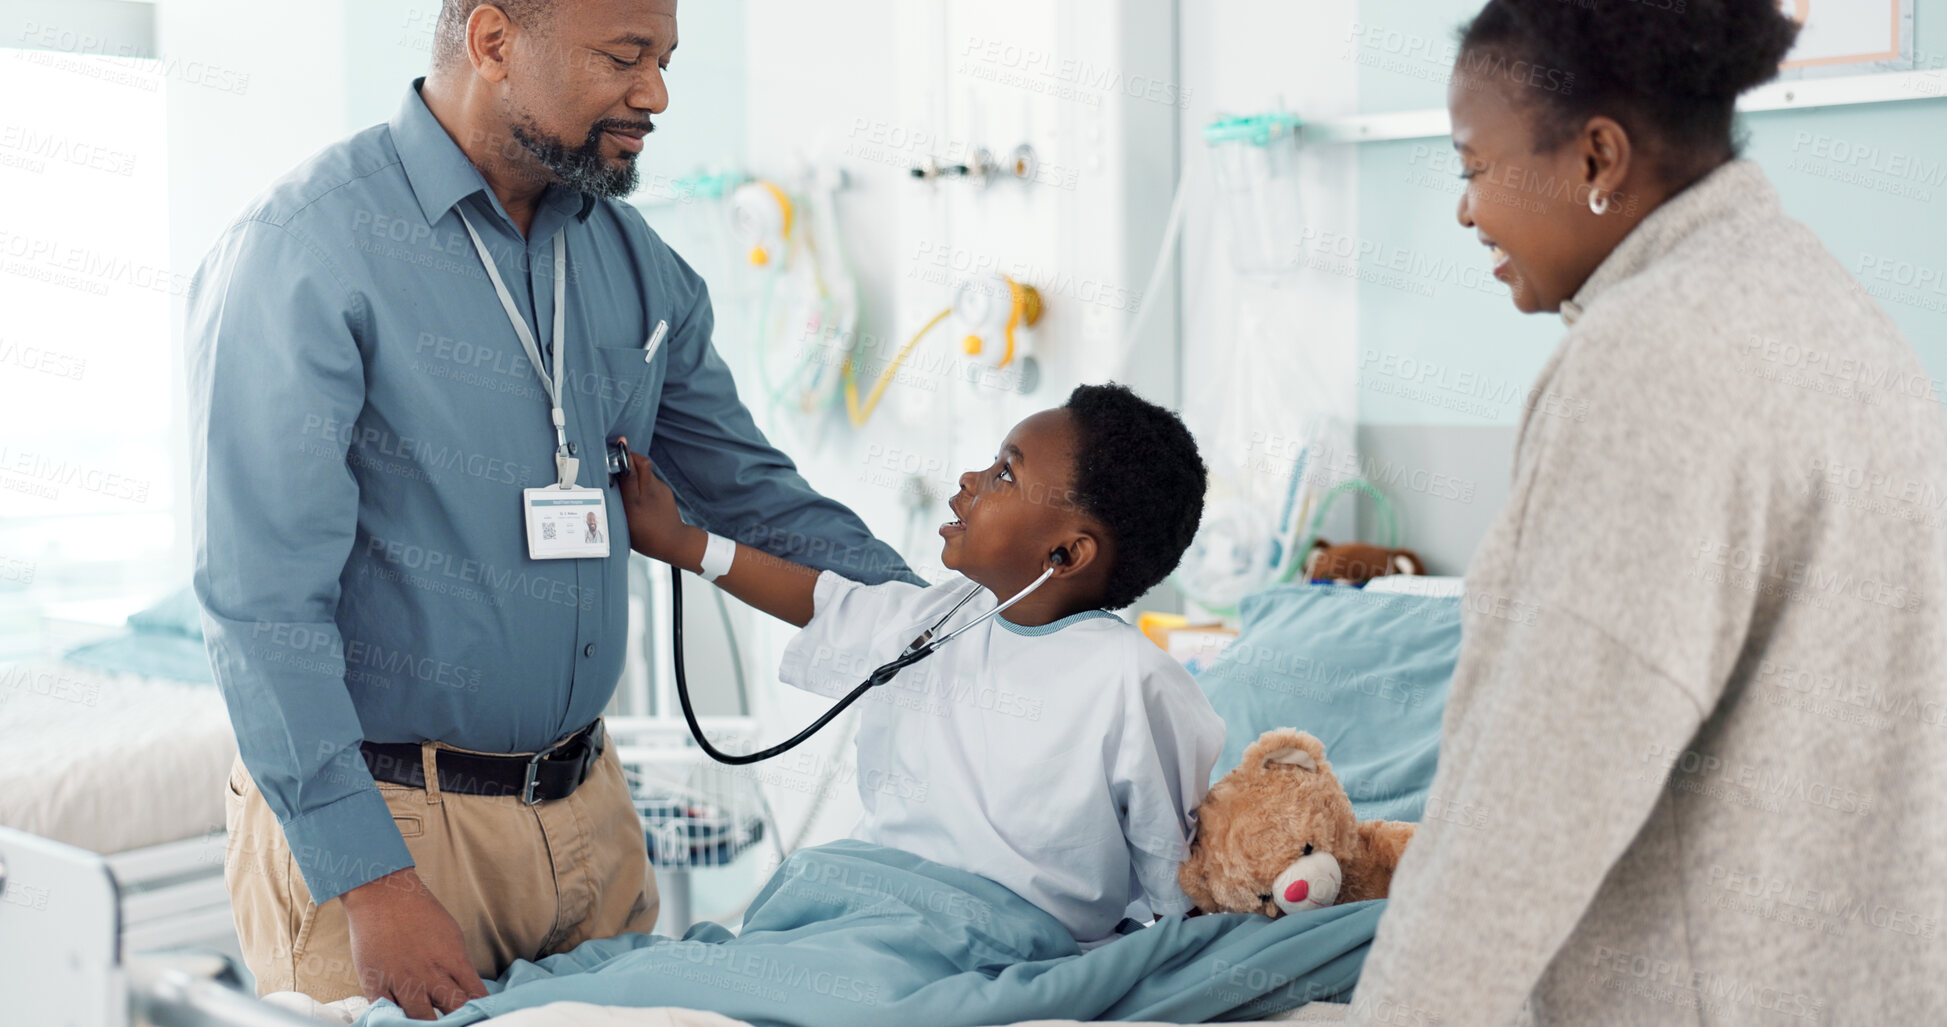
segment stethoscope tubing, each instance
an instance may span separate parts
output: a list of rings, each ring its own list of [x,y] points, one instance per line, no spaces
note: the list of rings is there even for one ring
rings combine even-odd
[[[681,570],[671,566],[672,654],[677,695],[687,726],[701,749],[717,762],[733,766],[748,765],[778,756],[805,742],[843,712],[869,690],[890,680],[902,670],[922,660],[948,642],[990,618],[997,616],[1036,590],[1054,574],[1054,567],[1050,567],[1035,581],[1007,601],[938,639],[932,635],[983,589],[977,583],[951,608],[895,659],[875,669],[861,683],[805,728],[784,741],[759,751],[745,754],[725,754],[709,741],[695,714],[687,685],[684,650]]]

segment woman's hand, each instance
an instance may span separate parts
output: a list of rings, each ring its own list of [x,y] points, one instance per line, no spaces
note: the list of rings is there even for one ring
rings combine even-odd
[[[618,483],[625,512],[631,548],[652,558],[694,571],[700,560],[704,541],[704,532],[683,523],[672,489],[655,474],[653,463],[643,454],[629,451],[630,473],[622,477]]]

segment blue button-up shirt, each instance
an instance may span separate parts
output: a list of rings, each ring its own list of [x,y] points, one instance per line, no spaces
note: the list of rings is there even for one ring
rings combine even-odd
[[[492,753],[536,751],[597,717],[612,696],[626,652],[628,555],[624,513],[600,459],[605,438],[619,434],[650,455],[696,523],[779,555],[865,581],[915,577],[846,507],[819,496],[757,430],[712,342],[713,314],[704,283],[631,206],[550,185],[524,238],[476,169],[426,107],[415,82],[394,119],[334,144],[271,187],[220,238],[194,278],[188,313],[195,576],[212,667],[237,733],[242,759],[283,828],[315,902],[413,863],[358,750],[359,743],[434,740]],[[609,558],[535,561],[527,558],[521,490],[555,481],[549,401],[460,221],[466,210],[545,352],[551,348],[554,235],[567,233],[565,408],[583,486],[605,488],[613,539]],[[658,321],[669,324],[665,340],[648,347]]]

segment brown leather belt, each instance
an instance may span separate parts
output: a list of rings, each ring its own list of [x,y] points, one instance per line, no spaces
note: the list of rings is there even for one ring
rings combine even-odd
[[[437,749],[435,760],[440,790],[463,794],[516,797],[528,804],[568,797],[586,779],[604,750],[607,738],[600,718],[554,746],[530,755],[484,755],[448,749]],[[360,749],[374,779],[423,789],[426,785],[421,746],[415,743],[361,743]]]

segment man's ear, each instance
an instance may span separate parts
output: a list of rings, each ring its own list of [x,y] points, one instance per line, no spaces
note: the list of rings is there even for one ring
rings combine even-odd
[[[508,32],[511,22],[500,8],[490,3],[483,3],[474,8],[467,21],[465,43],[468,60],[481,78],[492,83],[499,83],[507,77],[507,60],[511,42]]]

